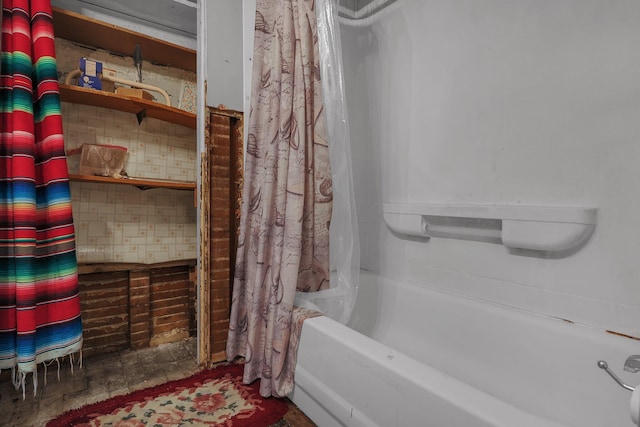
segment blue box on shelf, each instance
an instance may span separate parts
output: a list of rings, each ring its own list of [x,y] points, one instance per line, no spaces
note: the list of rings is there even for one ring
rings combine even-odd
[[[102,77],[102,64],[101,62],[82,57],[79,61],[79,67],[81,74],[78,80],[78,86],[92,89],[101,90],[102,86],[101,75]]]

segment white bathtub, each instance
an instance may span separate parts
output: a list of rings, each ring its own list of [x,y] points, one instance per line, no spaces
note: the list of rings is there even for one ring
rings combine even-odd
[[[324,317],[308,319],[303,327],[296,371],[296,384],[291,399],[321,427],[342,426],[390,427],[411,426],[500,426],[504,427],[591,426],[595,427],[632,425],[629,415],[630,393],[614,383],[595,363],[602,358],[627,382],[640,384],[640,376],[623,372],[621,368],[628,354],[640,353],[640,343],[635,340],[506,307],[380,277],[363,271],[359,293],[350,328]]]

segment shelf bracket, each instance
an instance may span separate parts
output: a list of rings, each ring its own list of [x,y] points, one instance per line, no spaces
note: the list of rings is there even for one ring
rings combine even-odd
[[[146,118],[147,114],[147,110],[146,109],[142,109],[142,110],[135,114],[139,125],[141,124],[144,118]]]

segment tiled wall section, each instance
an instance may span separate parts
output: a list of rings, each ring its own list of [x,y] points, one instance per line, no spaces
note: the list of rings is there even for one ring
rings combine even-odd
[[[129,262],[150,263],[181,259],[196,258],[196,210],[193,205],[193,192],[159,189],[142,191],[134,187],[115,185],[72,182],[71,186],[73,211],[77,238],[77,254],[79,262]]]
[[[71,186],[74,218],[76,228],[78,261],[82,263],[117,262],[151,263],[196,257],[196,211],[193,192],[161,189],[142,190],[128,186],[73,182]],[[196,130],[150,118],[144,119],[140,125],[133,114],[96,107],[62,102],[62,113],[66,150],[79,147],[84,143],[118,145],[128,148],[125,170],[129,176],[134,177],[194,182],[196,178]],[[183,80],[187,82],[194,76],[180,70],[146,64],[143,70],[148,80],[167,89],[174,99],[179,98]],[[79,48],[62,41],[57,41],[59,70],[73,69],[73,62],[83,55],[95,58],[96,52],[84,52]],[[125,74],[128,59],[101,53],[97,59],[111,60],[110,66],[118,65],[118,73]],[[70,172],[77,173],[78,156],[71,156],[69,160]]]
[[[125,165],[125,170],[130,177],[163,179],[194,182],[196,178],[196,131],[192,129],[150,118],[145,118],[139,126],[135,115],[103,108],[62,102],[62,112],[66,151],[79,147],[84,143],[125,146],[128,150]],[[77,173],[78,156],[72,156],[69,160],[70,172]]]

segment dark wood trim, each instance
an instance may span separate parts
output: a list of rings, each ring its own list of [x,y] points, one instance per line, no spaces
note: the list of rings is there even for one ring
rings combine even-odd
[[[148,270],[156,268],[165,268],[181,266],[194,266],[198,263],[196,259],[186,259],[182,260],[175,260],[157,263],[145,264],[147,263],[78,263],[78,274],[85,274],[109,272],[132,271]]]

